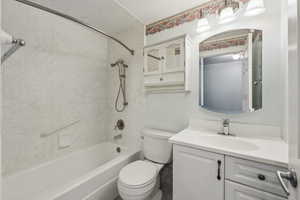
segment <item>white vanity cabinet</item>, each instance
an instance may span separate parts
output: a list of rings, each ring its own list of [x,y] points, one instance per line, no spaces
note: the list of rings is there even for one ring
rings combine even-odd
[[[185,35],[161,43],[145,47],[144,50],[144,85],[147,91],[157,92],[172,91],[189,91],[189,86],[188,82],[192,60],[191,56],[192,54],[192,48],[191,41],[187,35]]]
[[[229,181],[226,181],[225,189],[226,193],[225,191],[226,197],[225,195],[225,200],[287,200],[286,198],[269,193],[249,187],[245,186],[244,185]]]
[[[208,199],[213,200],[219,200],[223,199],[224,195],[224,155],[217,154],[209,152],[178,146],[174,146],[173,157],[173,196],[173,200],[197,200],[201,199],[206,200]]]
[[[279,181],[277,180],[276,173],[277,170],[286,171],[287,169],[283,167],[234,157],[228,155],[211,152],[174,144],[173,160],[173,200],[198,200],[202,199],[219,200],[287,200],[287,197],[280,185]]]

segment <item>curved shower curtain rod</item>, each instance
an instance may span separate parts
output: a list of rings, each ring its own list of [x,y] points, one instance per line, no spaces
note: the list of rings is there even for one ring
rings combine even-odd
[[[122,42],[114,37],[100,30],[93,26],[82,21],[78,19],[63,13],[58,11],[41,5],[27,0],[14,0],[16,1],[27,5],[53,14],[69,20],[79,24],[90,29],[107,37],[113,40],[118,43],[126,49],[132,54],[130,55],[134,55],[134,50],[131,49]]]

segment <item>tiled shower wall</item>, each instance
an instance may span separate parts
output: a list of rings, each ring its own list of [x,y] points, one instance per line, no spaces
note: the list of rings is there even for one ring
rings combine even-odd
[[[24,39],[27,44],[2,65],[4,82],[3,93],[4,97],[2,149],[3,175],[11,174],[23,169],[28,168],[81,148],[89,146],[107,140],[107,125],[108,103],[107,99],[108,47],[107,39],[78,25],[58,17],[10,0],[3,0],[2,16],[3,29],[17,37]],[[67,148],[60,148],[58,142],[60,133],[70,136],[72,145]],[[50,133],[75,121],[79,121],[75,125],[44,138],[39,135]]]
[[[126,87],[128,106],[123,113],[119,113],[114,110],[114,104],[118,89],[119,84],[117,68],[111,68],[109,65],[109,86],[110,86],[108,95],[109,97],[109,107],[111,114],[109,124],[109,131],[111,137],[117,134],[121,134],[122,138],[116,141],[122,145],[135,149],[140,149],[140,135],[141,131],[144,126],[145,106],[145,98],[143,82],[143,58],[144,36],[144,27],[141,23],[137,22],[127,30],[124,30],[115,36],[125,42],[129,47],[135,49],[135,55],[133,56],[127,51],[111,40],[109,43],[109,53],[110,63],[112,63],[119,59],[123,59],[128,66],[126,73]],[[118,119],[123,119],[125,122],[125,129],[122,131],[118,131],[114,130],[115,124]],[[122,96],[120,99],[122,104]]]

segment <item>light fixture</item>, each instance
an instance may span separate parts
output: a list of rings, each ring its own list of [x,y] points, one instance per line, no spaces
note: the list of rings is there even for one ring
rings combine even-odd
[[[264,13],[266,9],[265,8],[264,4],[264,0],[250,0],[250,2],[248,4],[244,15],[247,16],[254,16]]]
[[[232,54],[233,61],[234,60],[239,60],[241,58],[241,54],[239,53],[235,54]]]
[[[232,59],[235,60],[241,60],[245,58],[244,53],[245,52],[238,52],[240,53],[236,53],[232,54]]]
[[[233,7],[229,6],[228,5],[227,0],[225,0],[225,8],[222,9],[219,16],[219,24],[224,24],[234,21],[236,19],[236,15],[235,15]]]
[[[203,13],[203,11],[201,8],[200,13],[200,19],[198,20],[197,27],[197,32],[200,33],[208,31],[211,27],[210,26],[208,20]]]

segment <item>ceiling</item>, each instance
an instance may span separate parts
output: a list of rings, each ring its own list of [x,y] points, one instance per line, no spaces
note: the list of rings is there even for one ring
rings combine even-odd
[[[149,24],[164,18],[174,15],[183,11],[200,5],[209,1],[210,0],[114,0],[117,2],[121,5],[128,10],[129,14],[130,13],[138,19],[144,24]]]
[[[142,23],[146,25],[161,19],[174,15],[187,9],[195,7],[210,0],[31,0],[33,1],[56,10],[63,12],[99,28],[104,31],[111,34],[120,32],[129,28],[137,23]]]
[[[134,23],[139,23],[137,19],[133,17],[123,8],[119,4],[112,0],[31,0],[45,6],[55,9],[77,18],[92,25],[97,27],[106,32],[111,34],[121,32],[119,31],[125,30],[132,26]]]

